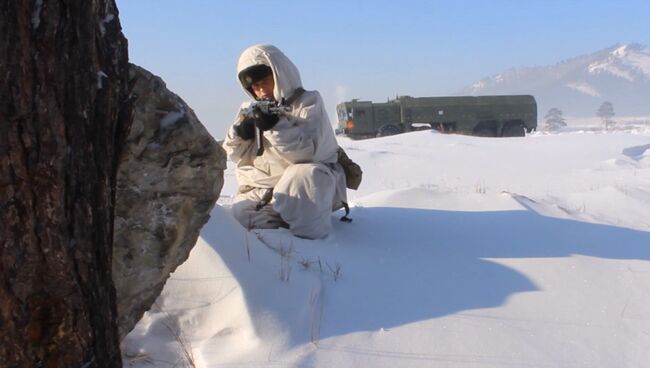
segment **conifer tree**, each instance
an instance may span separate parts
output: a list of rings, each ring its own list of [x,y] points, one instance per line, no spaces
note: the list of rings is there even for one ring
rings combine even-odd
[[[129,94],[127,42],[122,33],[114,0],[19,0],[0,1],[0,114],[0,367],[15,368],[55,367],[112,368],[121,366],[116,313],[116,300],[112,274],[113,217],[118,154],[130,123],[130,109],[125,103]]]
[[[567,126],[567,125],[563,117],[563,113],[560,109],[553,107],[547,113],[544,118],[545,120],[545,130],[551,131],[555,131]]]
[[[613,105],[610,101],[606,101],[602,103],[597,111],[597,116],[600,117],[606,130],[610,130],[615,123],[611,118],[615,115]]]

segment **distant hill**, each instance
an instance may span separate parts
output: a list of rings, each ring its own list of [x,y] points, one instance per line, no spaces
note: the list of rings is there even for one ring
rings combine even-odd
[[[566,116],[594,116],[595,112],[603,101],[612,101],[617,116],[629,116],[650,115],[650,53],[643,44],[619,44],[599,51],[562,61],[554,65],[537,67],[526,67],[509,69],[502,73],[478,81],[458,92],[459,95],[516,94],[533,94],[538,102],[538,113],[541,117],[552,107],[559,107]]]

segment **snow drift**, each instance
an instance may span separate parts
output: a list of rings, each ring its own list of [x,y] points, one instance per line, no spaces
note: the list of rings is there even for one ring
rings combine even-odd
[[[502,367],[506,366],[555,367],[645,367],[650,360],[650,290],[650,132],[541,134],[520,138],[482,138],[439,134],[426,131],[364,141],[341,140],[342,147],[364,168],[364,181],[358,192],[351,192],[353,223],[336,222],[334,233],[326,239],[314,241],[295,238],[286,230],[245,231],[229,215],[227,198],[236,188],[232,171],[227,172],[223,198],[186,263],[173,274],[157,302],[123,343],[124,365],[133,367],[185,365],[191,360],[199,367],[243,366],[250,367]]]

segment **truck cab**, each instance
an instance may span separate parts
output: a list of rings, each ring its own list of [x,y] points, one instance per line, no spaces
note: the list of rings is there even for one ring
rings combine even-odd
[[[354,99],[348,102],[341,103],[337,105],[337,115],[339,128],[344,134],[353,138],[367,138],[376,136],[376,129],[374,125],[373,103],[369,101],[359,101],[358,99]]]
[[[339,131],[352,138],[367,138],[385,135],[389,135],[401,133],[410,129],[404,126],[402,122],[400,105],[399,101],[394,100],[381,103],[375,103],[368,101],[360,101],[356,98],[348,102],[341,103],[337,105],[337,111],[339,127]]]

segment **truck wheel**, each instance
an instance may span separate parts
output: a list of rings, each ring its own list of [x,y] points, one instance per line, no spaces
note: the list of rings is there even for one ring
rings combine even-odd
[[[483,126],[485,127],[480,127],[475,130],[474,129],[473,135],[480,137],[495,137],[496,135],[494,130],[489,127]]]
[[[507,126],[503,128],[502,135],[504,137],[524,137],[525,135],[525,130],[523,126],[518,124],[513,124]]]
[[[381,137],[399,134],[402,133],[401,129],[398,127],[394,125],[388,124],[390,125],[385,125],[379,128],[378,132],[377,133],[377,137]]]

